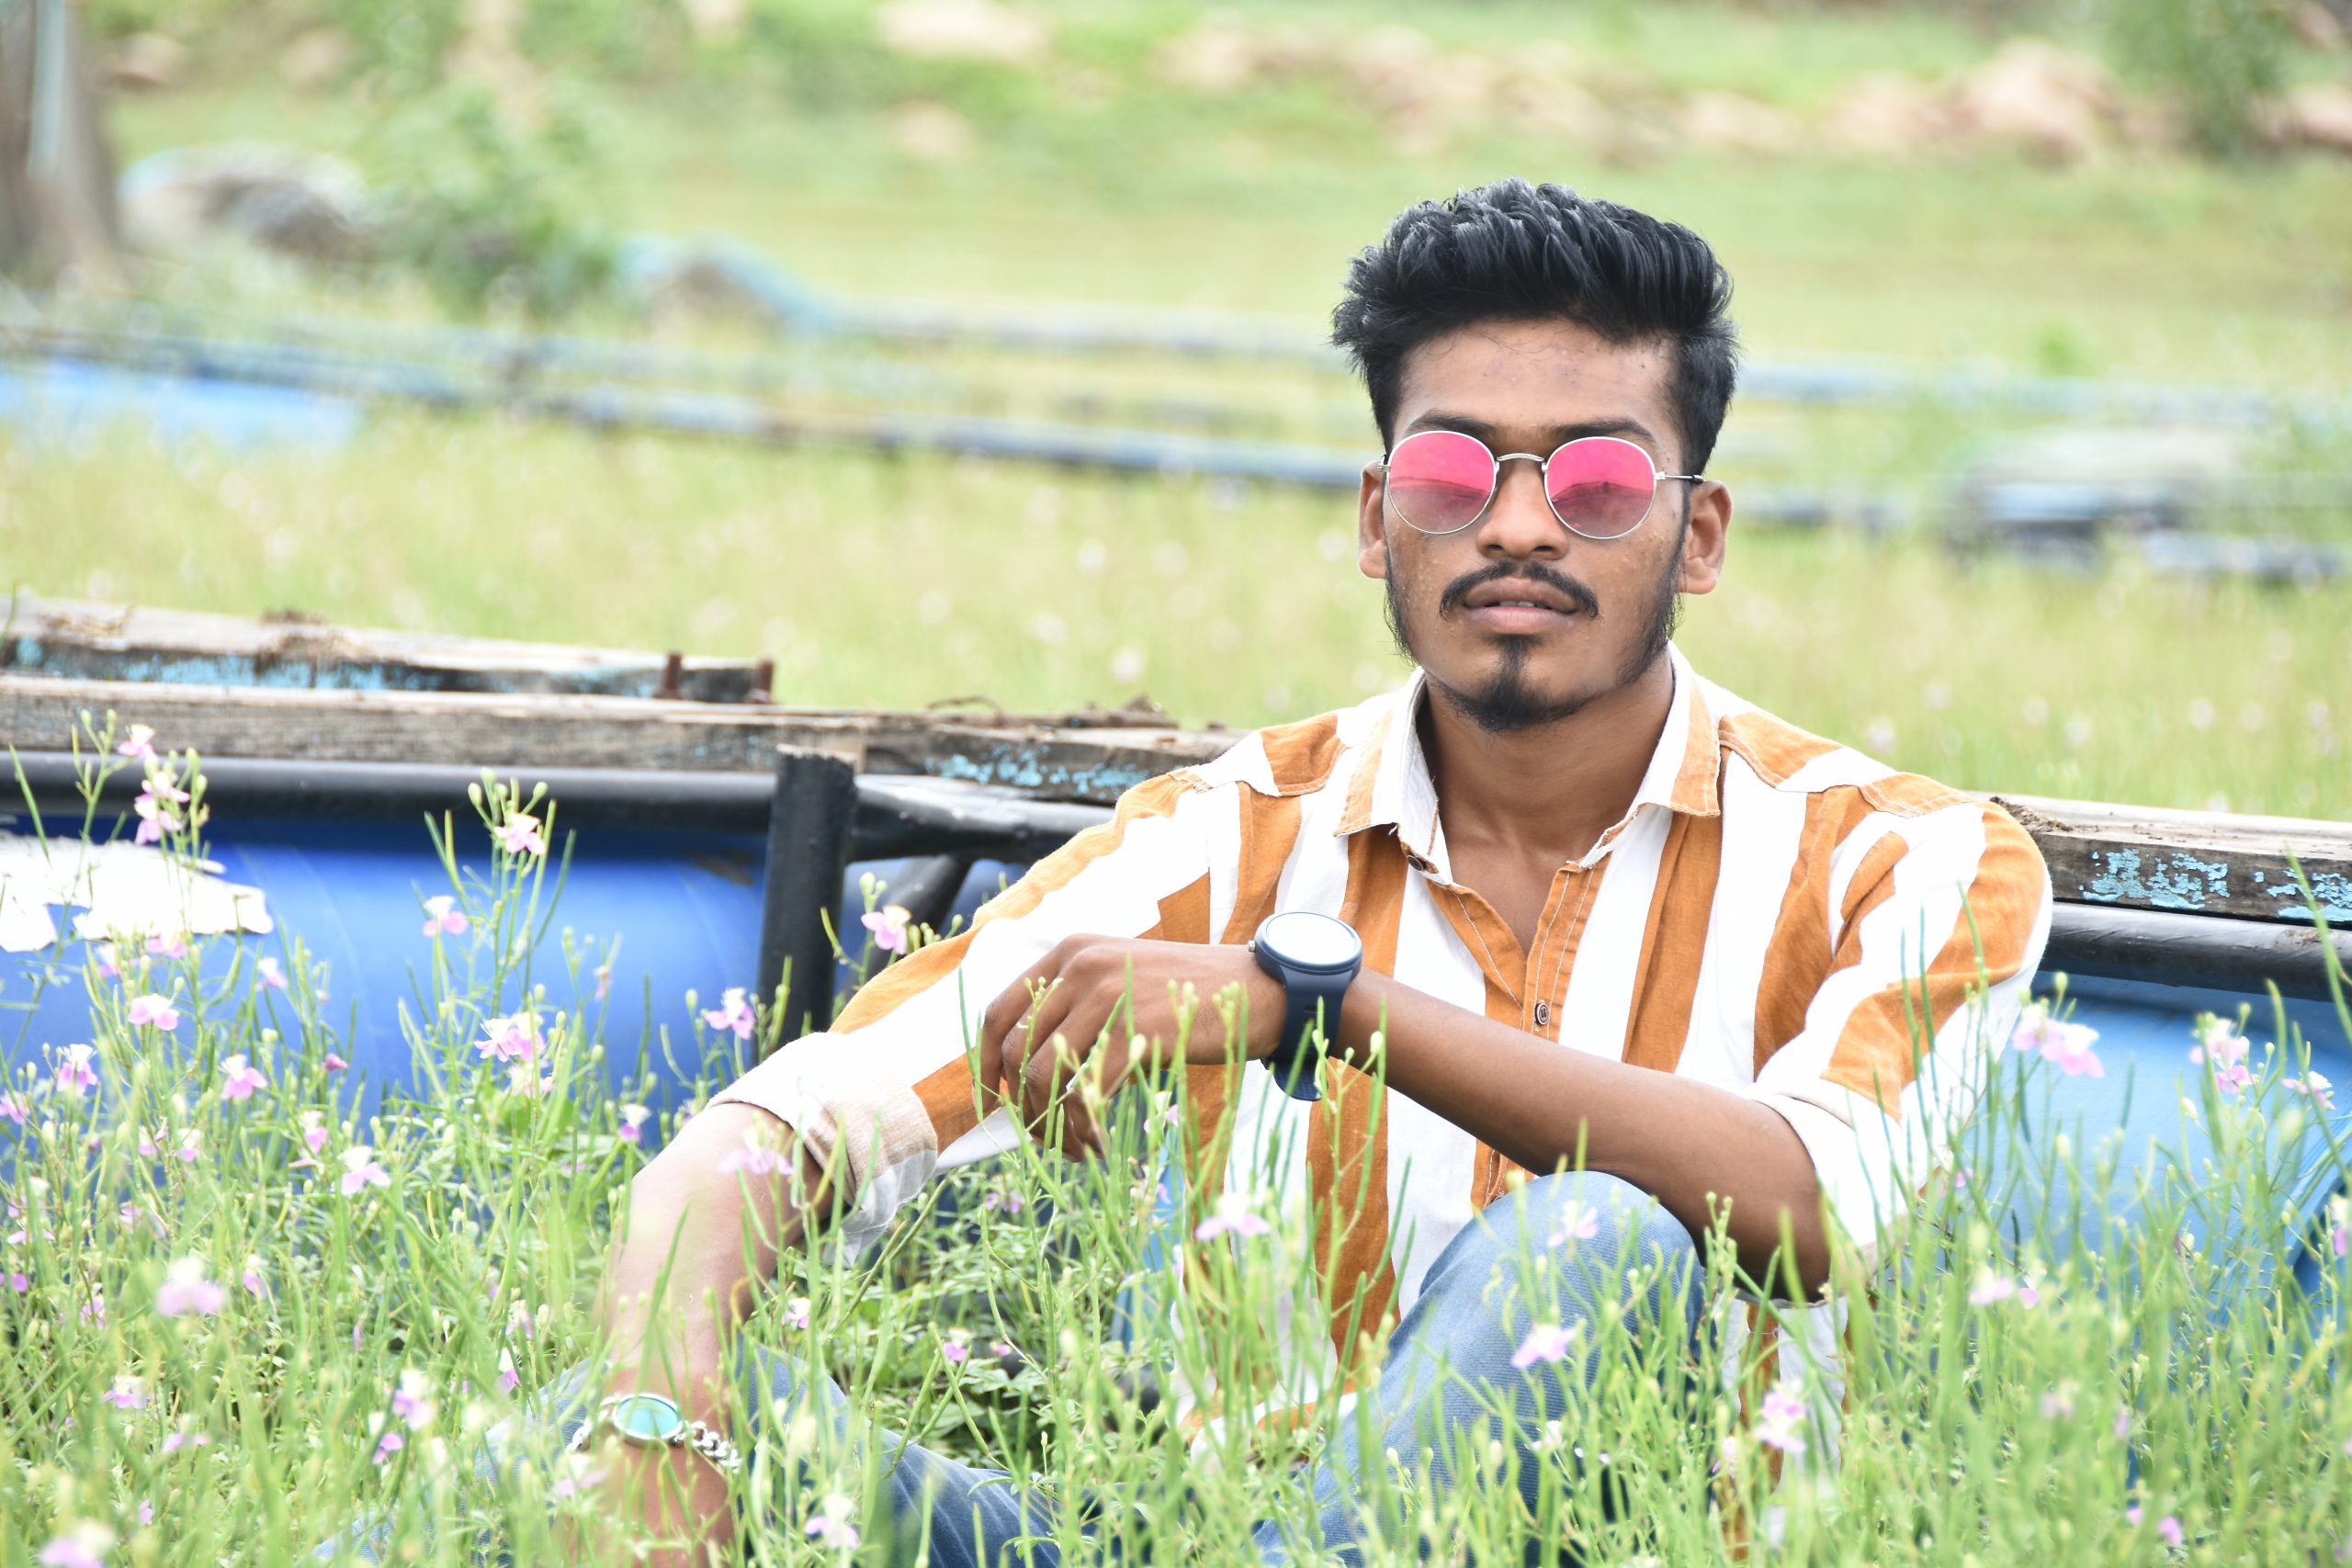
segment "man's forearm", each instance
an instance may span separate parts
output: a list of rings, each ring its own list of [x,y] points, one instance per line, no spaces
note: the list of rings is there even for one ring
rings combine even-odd
[[[703,1404],[703,1383],[718,1375],[724,1333],[749,1310],[757,1288],[774,1276],[782,1249],[800,1245],[811,1213],[823,1211],[822,1174],[810,1160],[803,1166],[801,1201],[781,1174],[753,1175],[719,1169],[727,1154],[745,1149],[747,1134],[759,1133],[780,1151],[794,1149],[790,1130],[763,1111],[730,1103],[709,1107],[693,1118],[632,1182],[626,1217],[606,1272],[599,1307],[621,1382],[668,1389],[684,1403]]]
[[[1787,1289],[1784,1270],[1762,1280],[1787,1216],[1800,1284],[1810,1295],[1827,1276],[1827,1255],[1813,1161],[1792,1128],[1770,1108],[1697,1080],[1593,1056],[1466,1011],[1381,975],[1365,974],[1351,989],[1342,1010],[1337,1046],[1356,1061],[1385,1015],[1387,1082],[1392,1088],[1487,1143],[1518,1164],[1540,1174],[1576,1161],[1580,1145],[1585,1167],[1622,1178],[1649,1192],[1697,1235],[1712,1223],[1711,1204],[1730,1201],[1728,1230],[1745,1269],[1777,1293]]]

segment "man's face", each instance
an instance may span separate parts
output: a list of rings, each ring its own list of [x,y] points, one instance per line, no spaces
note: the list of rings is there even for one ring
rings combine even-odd
[[[1489,731],[1517,730],[1560,719],[1639,679],[1664,651],[1678,592],[1709,592],[1718,580],[1730,507],[1722,485],[1661,481],[1651,513],[1630,535],[1592,541],[1564,527],[1548,507],[1537,463],[1506,462],[1495,497],[1476,524],[1452,535],[1421,535],[1386,505],[1380,470],[1367,467],[1360,503],[1360,570],[1386,584],[1392,625],[1404,649],[1425,670],[1441,698]],[[1665,342],[1614,345],[1580,325],[1556,321],[1481,322],[1429,341],[1406,358],[1393,440],[1430,429],[1456,430],[1480,438],[1496,453],[1528,452],[1545,457],[1566,440],[1611,434],[1643,446],[1661,473],[1684,473],[1682,439],[1668,400],[1672,355]],[[1499,603],[1533,599],[1535,610]]]

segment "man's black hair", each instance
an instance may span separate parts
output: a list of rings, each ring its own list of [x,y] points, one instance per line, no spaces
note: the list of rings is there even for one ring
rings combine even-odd
[[[1513,177],[1407,209],[1394,220],[1382,243],[1361,253],[1350,268],[1345,298],[1334,312],[1332,342],[1348,353],[1364,376],[1384,446],[1391,445],[1404,363],[1409,351],[1442,334],[1482,321],[1563,319],[1584,326],[1614,344],[1660,338],[1671,344],[1674,365],[1668,393],[1686,448],[1679,457],[1690,472],[1702,472],[1710,457],[1734,390],[1736,333],[1728,315],[1731,280],[1708,244],[1690,230],[1617,204],[1585,198],[1566,187]]]

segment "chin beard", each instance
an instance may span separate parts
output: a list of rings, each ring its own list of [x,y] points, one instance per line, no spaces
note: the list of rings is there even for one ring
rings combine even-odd
[[[1682,530],[1679,529],[1676,546],[1646,608],[1642,633],[1612,685],[1555,698],[1542,697],[1526,680],[1525,666],[1536,638],[1517,636],[1500,638],[1501,659],[1491,676],[1476,691],[1464,691],[1430,676],[1430,684],[1440,699],[1489,735],[1521,732],[1569,718],[1591,702],[1627,686],[1645,675],[1664,654],[1679,622],[1680,599],[1677,590]],[[1384,583],[1385,613],[1392,636],[1399,651],[1427,671],[1405,628],[1392,556]]]

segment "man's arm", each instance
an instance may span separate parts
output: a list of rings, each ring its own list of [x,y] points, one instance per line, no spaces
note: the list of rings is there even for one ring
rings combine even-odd
[[[1769,1107],[1709,1083],[1589,1055],[1440,1000],[1385,976],[1367,974],[1351,987],[1342,1007],[1336,1048],[1359,1064],[1384,1018],[1387,1084],[1527,1168],[1539,1173],[1576,1165],[1614,1175],[1652,1194],[1696,1235],[1707,1231],[1715,1206],[1728,1201],[1727,1229],[1744,1269],[1759,1282],[1785,1291],[1786,1273],[1770,1273],[1785,1214],[1792,1236],[1797,1281],[1808,1297],[1828,1278],[1828,1252],[1813,1160],[1791,1125]]]

